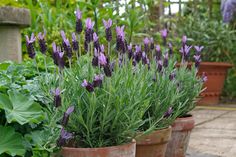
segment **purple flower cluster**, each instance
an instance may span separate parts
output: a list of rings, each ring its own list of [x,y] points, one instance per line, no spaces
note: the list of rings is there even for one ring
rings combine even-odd
[[[94,78],[92,83],[91,83],[86,80],[83,81],[81,85],[83,87],[89,92],[93,92],[96,86],[97,87],[101,87],[103,79],[104,79],[104,76],[102,75],[96,75]]]
[[[55,41],[52,45],[53,49],[53,57],[54,63],[56,66],[57,64],[59,68],[62,69],[64,68],[65,64],[64,58],[62,57],[64,57],[64,53],[61,49],[60,47],[56,46]]]
[[[72,47],[73,51],[78,51],[79,49],[78,40],[77,42],[76,34],[74,33],[72,33]]]
[[[85,43],[90,43],[93,39],[93,32],[94,34],[93,28],[95,23],[93,22],[92,22],[91,18],[87,18],[85,24],[86,22],[85,36]]]
[[[67,56],[70,60],[72,57],[72,49],[69,41],[66,37],[65,33],[62,29],[61,34],[61,36],[63,40],[62,44],[64,51],[64,53],[65,51]]]
[[[111,31],[112,24],[112,20],[110,19],[108,19],[108,21],[103,20],[103,24],[104,24],[106,31],[105,29],[106,35],[106,40],[109,42],[111,42],[112,38],[112,29]]]
[[[126,44],[125,37],[124,26],[121,27],[117,26],[116,29],[116,48],[118,52],[120,52],[125,53],[126,49]]]
[[[26,34],[25,38],[26,36],[26,45],[29,57],[33,59],[35,58],[36,52],[35,54],[34,44],[36,39],[33,33],[32,32],[30,39],[29,38]]]
[[[83,27],[81,17],[82,19],[82,14],[80,10],[78,9],[76,12],[76,33],[80,34],[82,31]]]
[[[40,32],[37,37],[38,37],[39,44],[40,50],[42,54],[46,54],[47,49],[47,45],[45,39],[46,33],[45,31],[43,35],[41,32]]]

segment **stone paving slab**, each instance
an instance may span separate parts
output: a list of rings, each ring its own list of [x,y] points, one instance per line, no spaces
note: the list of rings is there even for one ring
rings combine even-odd
[[[229,110],[231,109],[224,110],[224,108],[221,110],[198,109],[192,112],[195,118],[196,124],[195,128],[192,132],[186,157],[236,157],[236,109],[235,111],[236,106],[236,104],[234,108],[235,109]]]

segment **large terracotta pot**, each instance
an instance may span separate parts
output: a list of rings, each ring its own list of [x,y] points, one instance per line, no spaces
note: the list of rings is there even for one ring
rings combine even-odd
[[[202,99],[199,100],[198,104],[201,105],[214,105],[219,103],[219,99],[222,92],[224,86],[224,82],[227,75],[227,70],[232,67],[232,64],[220,62],[202,62],[200,65],[199,71],[198,75],[201,76],[204,71],[208,79],[204,84],[204,87],[206,87],[206,89],[205,91],[201,93]]]
[[[136,145],[135,139],[134,141],[130,142],[132,143],[116,146],[107,147],[97,148],[77,148],[63,147],[61,153],[62,156],[65,157],[135,157]]]
[[[166,150],[168,141],[170,140],[171,134],[171,127],[168,128],[159,130],[158,130],[151,133],[147,135],[139,136],[141,137],[136,138],[136,157],[164,157],[165,155]]]
[[[188,146],[190,135],[191,132],[194,127],[194,118],[191,116],[187,116],[189,117],[177,118],[175,121],[172,126],[172,132],[171,139],[168,144],[165,157],[185,157],[186,151]]]

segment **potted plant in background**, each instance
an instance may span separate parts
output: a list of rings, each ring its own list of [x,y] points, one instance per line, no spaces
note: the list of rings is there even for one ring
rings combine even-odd
[[[172,131],[171,140],[169,141],[165,157],[184,157],[186,153],[191,132],[194,127],[194,119],[192,115],[188,113],[194,109],[199,98],[199,94],[205,89],[202,89],[203,83],[207,81],[207,77],[204,75],[201,77],[198,76],[198,69],[200,64],[201,58],[201,57],[198,50],[194,56],[195,60],[195,64],[188,64],[186,60],[186,53],[182,53],[182,62],[179,67],[176,71],[175,81],[177,82],[179,90],[182,94],[177,101],[182,102],[186,102],[181,107],[179,106],[175,106],[172,111],[178,110],[178,114],[179,114],[176,119],[172,125]]]
[[[204,45],[204,51],[201,53],[203,54],[202,61],[199,68],[199,76],[201,76],[204,72],[208,79],[204,84],[204,87],[206,87],[205,91],[201,93],[202,99],[197,104],[204,105],[212,105],[219,104],[219,100],[224,86],[224,82],[226,78],[227,74],[227,70],[234,66],[230,63],[235,63],[235,57],[234,53],[235,49],[235,31],[230,28],[230,26],[224,24],[220,21],[213,20],[204,14],[196,15],[191,15],[191,14],[182,18],[177,24],[179,29],[175,29],[178,33],[187,35],[189,39],[187,41],[193,45]],[[225,92],[230,96],[234,93],[232,88],[231,90]],[[230,86],[232,86],[233,81],[235,77],[230,76],[231,81]],[[202,48],[200,47],[195,47],[196,50],[200,52]],[[185,21],[184,24],[180,21]],[[225,87],[229,88],[228,85]]]

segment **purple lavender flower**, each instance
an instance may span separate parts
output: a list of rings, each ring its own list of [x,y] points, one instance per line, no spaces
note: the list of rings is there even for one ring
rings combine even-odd
[[[168,33],[167,29],[164,29],[160,31],[161,33],[162,38],[163,40],[163,44],[166,45],[166,41]]]
[[[57,146],[61,147],[65,145],[67,141],[71,139],[72,137],[73,139],[73,134],[68,132],[63,129],[65,128],[62,128],[61,131],[59,139],[57,141]]]
[[[99,38],[95,32],[94,31],[93,36],[94,48],[95,48],[100,51],[101,51],[99,40]]]
[[[72,47],[74,51],[78,51],[79,48],[78,43],[76,36],[76,34],[74,33],[72,33]]]
[[[200,55],[204,47],[205,46],[194,46],[194,47],[196,51],[196,55]]]
[[[61,106],[61,95],[60,97],[61,92],[59,88],[56,88],[54,92],[53,91],[54,95],[54,103],[55,107],[57,107]]]
[[[83,27],[81,17],[82,19],[82,14],[80,10],[78,9],[77,8],[76,15],[76,33],[80,34],[82,31]]]
[[[98,57],[98,62],[100,66],[106,66],[107,64],[107,60],[106,56],[102,53],[100,53],[100,55]]]
[[[130,43],[131,44],[127,46],[128,52],[128,58],[131,59],[133,57],[132,44]]]
[[[182,55],[182,59],[183,57],[185,61],[187,61],[189,57],[191,48],[193,47],[191,46],[183,45],[185,46],[181,47],[180,51]]]
[[[94,91],[94,87],[93,84],[92,84],[88,82],[86,81],[88,80],[84,80],[82,84],[80,85],[83,87],[85,87],[88,92],[93,92]]]
[[[145,52],[143,52],[142,55],[142,62],[145,66],[146,64],[149,65],[150,63],[149,58],[147,56]]]
[[[168,53],[165,53],[164,56],[163,66],[166,67],[168,67]]]
[[[102,75],[96,75],[93,80],[93,83],[92,83],[94,87],[99,87],[103,84],[102,83],[104,76]]]
[[[106,31],[106,39],[109,43],[112,39],[112,30],[111,32],[112,20],[110,19],[108,19],[108,21],[103,20],[103,23],[105,27]]]
[[[135,54],[134,55],[135,61],[139,62],[142,58],[142,54],[141,45],[136,45],[135,48]]]
[[[111,77],[112,75],[112,66],[110,64],[106,64],[104,67],[104,72],[107,77]]]
[[[150,47],[151,48],[149,49],[154,50],[155,46],[154,47],[154,42],[153,38],[150,38],[150,44],[151,42]]]
[[[187,36],[184,35],[182,38],[182,46],[186,45],[187,41]]]
[[[169,56],[171,57],[173,54],[173,47],[171,43],[168,43],[169,51]]]
[[[120,26],[116,27],[116,47],[117,51],[119,51],[125,53],[126,48],[125,43],[125,39],[124,26],[120,27],[118,27]]]
[[[170,117],[173,112],[173,111],[172,107],[168,107],[170,108],[165,112],[164,117],[165,118],[166,118]]]
[[[61,125],[65,127],[68,123],[69,119],[69,117],[74,110],[74,106],[70,106],[66,111],[63,116],[63,118],[61,122]]]
[[[30,39],[29,38],[26,34],[25,38],[26,36],[26,45],[29,57],[33,59],[35,58],[36,53],[35,52],[34,45],[33,45],[36,39],[34,36],[34,35],[32,32]]]
[[[193,58],[194,56],[195,63],[195,67],[198,68],[199,68],[199,67],[201,60],[201,56],[199,55],[194,55]]]
[[[64,53],[61,51],[60,47],[57,47],[55,43],[55,41],[52,45],[53,49],[53,56],[52,54],[54,62],[55,65],[58,65],[59,68],[62,69],[64,68],[65,64],[64,58],[62,57],[64,57]]]
[[[201,81],[205,83],[208,79],[207,76],[205,72],[203,72],[202,75],[201,79],[203,80]]]
[[[105,48],[103,44],[100,46],[100,49],[101,53],[105,53]]]
[[[45,54],[47,50],[47,47],[45,39],[46,33],[45,31],[43,35],[41,32],[38,34],[38,38],[40,50],[42,54]]]
[[[160,45],[156,45],[156,59],[157,61],[161,60],[161,54],[162,56]]]
[[[91,22],[93,21],[89,18],[87,18],[86,20],[86,24],[85,39],[86,43],[90,43],[93,39],[93,32],[94,22]]]
[[[163,67],[163,63],[162,60],[158,60],[160,61],[157,61],[157,71],[160,72],[161,72]]]
[[[94,55],[92,61],[92,65],[94,66],[98,66],[98,52],[96,48],[94,48]]]
[[[169,75],[169,79],[172,81],[173,80],[176,78],[176,71],[175,71],[171,72],[171,74]]]
[[[62,29],[61,34],[61,36],[63,40],[62,44],[64,51],[65,51],[68,58],[72,58],[72,49],[69,41],[66,37],[65,33]]]
[[[88,52],[88,44],[85,40],[84,44],[84,48],[85,52]]]
[[[143,40],[144,44],[144,49],[147,54],[149,51],[149,45],[150,41],[147,37]]]

